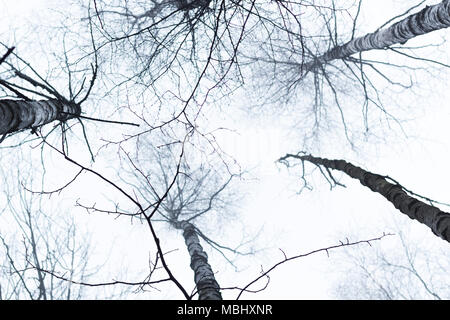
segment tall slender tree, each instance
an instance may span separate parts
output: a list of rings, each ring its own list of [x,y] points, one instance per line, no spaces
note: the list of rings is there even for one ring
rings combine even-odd
[[[438,208],[432,205],[427,204],[411,195],[408,194],[408,190],[394,180],[389,178],[388,176],[384,176],[367,171],[348,162],[343,160],[333,160],[315,157],[311,155],[299,153],[300,154],[288,154],[278,160],[288,164],[289,159],[297,159],[303,162],[307,161],[319,167],[323,167],[328,173],[330,178],[336,182],[331,174],[330,169],[337,170],[343,172],[349,176],[360,181],[360,183],[373,191],[382,195],[399,210],[410,218],[426,225],[438,236],[450,243],[450,214],[442,211]]]
[[[81,231],[70,212],[63,210],[56,212],[50,208],[46,207],[40,198],[40,194],[26,190],[23,186],[29,187],[33,185],[32,176],[27,174],[32,167],[17,165],[17,170],[13,170],[11,166],[3,166],[4,170],[0,170],[3,189],[0,196],[7,201],[0,201],[0,209],[2,213],[0,219],[0,300],[44,300],[79,299],[88,297],[85,293],[85,287],[73,284],[77,281],[84,281],[100,271],[100,267],[91,265],[91,251],[89,235]],[[17,187],[8,183],[16,179],[10,180],[11,176],[21,181]],[[60,274],[64,274],[67,279],[61,279]]]
[[[333,60],[346,58],[355,53],[377,49],[383,49],[395,44],[404,44],[409,40],[417,36],[425,34],[445,28],[450,27],[450,0],[445,0],[440,3],[432,6],[427,6],[419,12],[410,15],[398,22],[390,26],[351,40],[344,44],[336,46],[314,60],[303,65],[303,71],[307,72],[318,66]]]
[[[57,120],[62,121],[66,121],[70,119],[75,118],[81,115],[81,108],[79,104],[61,101],[55,99],[34,101],[18,100],[4,99],[0,101],[0,134],[3,135],[21,130],[26,128],[35,129],[41,126]]]
[[[225,170],[221,171],[220,163],[196,165],[192,158],[186,155],[181,160],[177,160],[176,147],[168,145],[164,149],[147,147],[142,155],[132,159],[127,155],[126,159],[131,163],[130,173],[134,178],[128,177],[128,182],[137,179],[136,183],[143,198],[152,203],[161,202],[154,220],[161,220],[182,233],[190,259],[190,266],[194,273],[194,281],[199,300],[221,300],[222,296],[219,284],[215,277],[213,270],[208,260],[208,256],[201,243],[200,239],[226,257],[224,250],[236,255],[237,251],[218,244],[201,231],[205,217],[210,222],[214,219],[218,219],[230,210],[232,200],[237,200],[230,188],[234,175],[229,173]],[[165,193],[165,198],[160,197]],[[123,171],[128,171],[125,167]]]
[[[429,235],[417,234],[415,229],[396,224],[398,219],[392,219],[395,226],[395,237],[391,238],[389,246],[385,247],[381,244],[368,251],[364,250],[342,250],[336,253],[336,261],[335,270],[341,270],[341,275],[335,279],[333,291],[336,299],[391,300],[422,300],[426,299],[445,300],[450,299],[450,288],[446,282],[441,280],[448,278],[448,271],[450,267],[450,258],[448,254],[448,244],[435,239],[430,239]],[[353,272],[348,272],[349,268]]]
[[[255,75],[246,83],[254,83],[251,92],[255,92],[252,98],[262,104],[292,108],[292,114],[297,115],[306,111],[309,115],[296,123],[305,133],[305,148],[310,148],[307,144],[316,144],[320,138],[333,132],[333,137],[344,132],[344,137],[353,148],[358,136],[374,134],[386,127],[371,125],[378,116],[383,123],[392,122],[401,127],[401,122],[406,115],[401,114],[401,109],[388,102],[390,90],[396,95],[400,91],[410,91],[416,79],[421,79],[419,72],[427,72],[434,66],[449,66],[437,60],[433,51],[426,52],[428,45],[408,46],[401,45],[409,40],[450,26],[450,2],[446,0],[434,5],[426,7],[415,13],[411,13],[418,5],[411,7],[405,12],[391,19],[375,31],[358,37],[357,31],[365,2],[361,0],[358,5],[349,10],[337,7],[337,3],[343,6],[344,2],[330,1],[328,6],[312,6],[308,9],[297,2],[294,8],[289,7],[292,15],[282,23],[287,33],[275,29],[271,34],[246,38],[248,42],[253,41],[254,46],[243,52],[243,56],[252,67],[247,74]],[[390,49],[369,58],[369,53],[379,49]],[[351,120],[357,116],[362,118],[360,123]],[[276,1],[281,6],[288,6],[284,1]],[[411,63],[404,63],[406,58]],[[310,21],[313,16],[316,20]]]
[[[194,273],[194,279],[200,300],[222,300],[222,296],[220,291],[220,287],[215,278],[214,273],[208,261],[208,257],[200,243],[196,228],[193,224],[187,221],[181,221],[176,223],[172,223],[176,228],[182,230],[185,241],[191,260],[190,266]]]
[[[12,48],[8,48],[7,52],[0,58],[0,64],[2,64],[6,59],[13,51],[16,48],[14,47],[10,47]]]
[[[91,65],[92,71],[92,77],[88,86],[85,86],[86,79],[82,80],[78,91],[74,91],[74,74],[69,67],[67,71],[68,85],[68,95],[62,93],[66,88],[58,89],[50,83],[55,80],[50,81],[36,70],[32,65],[22,58],[14,51],[15,47],[9,47],[0,42],[0,45],[8,49],[6,53],[0,60],[3,71],[0,77],[0,91],[3,95],[0,99],[0,135],[2,135],[0,142],[4,139],[7,134],[11,134],[26,129],[36,130],[42,126],[55,121],[65,122],[68,120],[81,117],[81,106],[90,94],[96,80],[98,67],[96,58],[94,64]]]

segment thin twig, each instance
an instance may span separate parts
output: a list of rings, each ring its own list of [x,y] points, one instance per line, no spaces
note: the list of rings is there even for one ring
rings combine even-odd
[[[117,124],[126,125],[136,126],[139,127],[140,125],[135,123],[118,121],[109,120],[93,118],[91,117],[83,116],[67,112],[65,112],[61,111],[61,113],[65,114],[79,118],[83,119],[96,121],[101,122]]]

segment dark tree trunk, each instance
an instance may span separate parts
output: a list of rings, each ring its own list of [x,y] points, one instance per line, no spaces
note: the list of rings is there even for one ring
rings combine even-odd
[[[9,48],[5,54],[0,58],[0,64],[2,64],[6,59],[13,51],[15,48],[16,47],[13,47]]]
[[[191,260],[191,268],[194,272],[194,279],[199,296],[199,300],[222,300],[222,298],[219,285],[215,279],[212,269],[208,262],[208,256],[203,250],[196,232],[195,230],[195,226],[189,222],[185,221],[182,221],[175,224],[177,228],[183,231],[183,235]]]
[[[400,185],[391,183],[387,181],[386,177],[376,174],[367,171],[343,160],[332,160],[314,157],[310,155],[296,156],[290,155],[283,158],[292,157],[310,162],[316,165],[325,167],[329,169],[334,169],[345,173],[351,177],[359,180],[361,184],[382,195],[398,209],[409,217],[422,223],[429,227],[436,235],[449,242],[450,242],[450,214],[442,211],[438,208],[427,204],[407,194]]]
[[[65,121],[72,118],[75,118],[81,114],[81,109],[79,105],[66,103],[56,100],[27,101],[23,100],[8,100],[0,100],[0,134],[5,134],[15,132],[27,128],[35,128],[49,123],[55,120]]]
[[[422,35],[437,30],[450,27],[450,0],[445,0],[440,3],[432,6],[427,6],[419,12],[411,15],[385,29],[378,30],[374,32],[358,38],[353,39],[345,44],[335,47],[313,61],[304,65],[304,72],[312,70],[315,66],[323,64],[333,60],[346,58],[355,53],[376,49],[381,49],[386,48],[394,44],[403,44],[407,41],[419,35]]]

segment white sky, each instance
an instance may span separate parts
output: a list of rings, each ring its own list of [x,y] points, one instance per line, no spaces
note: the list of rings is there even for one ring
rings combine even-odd
[[[240,213],[243,225],[254,231],[263,230],[263,236],[255,243],[255,247],[266,248],[250,260],[241,259],[240,264],[242,271],[236,274],[224,261],[213,254],[210,261],[214,270],[219,270],[217,277],[220,284],[226,286],[245,284],[258,275],[262,264],[266,269],[283,258],[279,247],[290,256],[338,243],[349,234],[352,241],[356,230],[361,239],[378,236],[384,231],[396,231],[388,225],[392,223],[392,217],[401,215],[385,199],[346,177],[342,180],[348,188],[331,190],[316,177],[316,188],[313,192],[305,191],[300,195],[295,194],[300,184],[291,171],[275,164],[275,160],[287,152],[296,152],[294,141],[287,141],[285,137],[291,128],[274,125],[272,119],[252,119],[241,113],[236,121],[229,120],[228,126],[238,130],[239,135],[229,134],[223,141],[222,146],[241,161],[244,166],[256,167],[254,174],[259,180],[250,184],[248,188],[251,192],[243,203]],[[402,96],[402,100],[417,120],[405,126],[411,138],[406,140],[395,136],[386,138],[388,143],[364,146],[359,154],[341,151],[346,148],[338,145],[323,145],[323,157],[330,156],[342,157],[373,172],[390,175],[411,190],[437,200],[448,201],[450,173],[447,169],[450,148],[448,119],[450,115],[450,94],[447,86],[448,74],[444,73],[435,80],[427,79],[423,96],[416,97]],[[250,299],[317,299],[330,298],[330,274],[336,261],[323,254],[313,256],[286,264],[272,273],[270,286],[262,293],[243,295]],[[151,240],[146,229],[138,225],[128,225],[126,220],[103,216],[89,216],[89,225],[99,251],[108,249],[113,240],[114,244],[110,260],[112,264],[128,266],[127,273],[133,272],[133,265],[145,265],[148,258],[142,244]],[[50,1],[0,0],[0,38],[6,36],[4,31],[21,27],[40,16],[46,17]],[[369,8],[365,0],[361,27],[369,32],[411,5],[411,1],[373,1]],[[192,275],[180,234],[177,239],[163,240],[165,250],[179,249],[168,256],[168,260],[175,273],[188,288],[192,288]],[[406,224],[413,224],[417,235],[423,234],[438,246],[442,245],[442,241],[429,236],[429,229],[407,219],[399,219]],[[92,177],[83,177],[84,186],[90,185],[97,191],[101,183]],[[170,298],[178,295],[172,287],[156,297]],[[222,239],[225,245],[228,237],[231,239],[237,235],[227,234]],[[431,36],[427,35],[418,41],[431,41]],[[441,61],[449,63],[449,55],[442,57]],[[32,33],[26,36],[28,43],[34,38]],[[224,297],[233,298],[235,294],[224,293]],[[442,52],[450,52],[446,44]],[[84,195],[90,191],[85,186]]]

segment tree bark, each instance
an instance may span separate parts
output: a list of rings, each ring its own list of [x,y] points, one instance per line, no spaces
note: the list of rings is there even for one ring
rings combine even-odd
[[[419,12],[411,15],[385,29],[378,30],[374,32],[352,40],[342,45],[335,47],[316,59],[304,65],[303,70],[307,72],[318,66],[333,60],[345,58],[355,53],[376,49],[381,49],[386,48],[394,44],[403,44],[410,39],[433,31],[449,27],[450,25],[450,0],[445,0],[440,3],[432,6],[427,6]]]
[[[26,100],[6,100],[0,100],[0,134],[5,134],[15,132],[27,128],[35,128],[46,124],[56,120],[65,121],[72,118],[75,118],[81,114],[81,109],[79,105],[75,104],[64,103],[58,100],[24,101]]]
[[[194,279],[199,295],[199,300],[222,300],[222,298],[219,285],[215,279],[212,269],[208,262],[208,256],[203,250],[195,230],[195,226],[189,222],[186,221],[176,222],[176,228],[183,230],[183,235],[191,260],[191,268],[194,272]]]
[[[319,158],[309,155],[289,155],[283,158],[293,157],[303,161],[307,161],[319,166],[323,166],[330,169],[338,170],[345,173],[351,177],[359,180],[361,184],[382,195],[398,209],[409,217],[422,223],[429,227],[436,235],[449,242],[450,242],[450,214],[442,211],[438,208],[427,204],[407,194],[400,185],[388,182],[385,176],[372,173],[343,160],[332,160]]]

